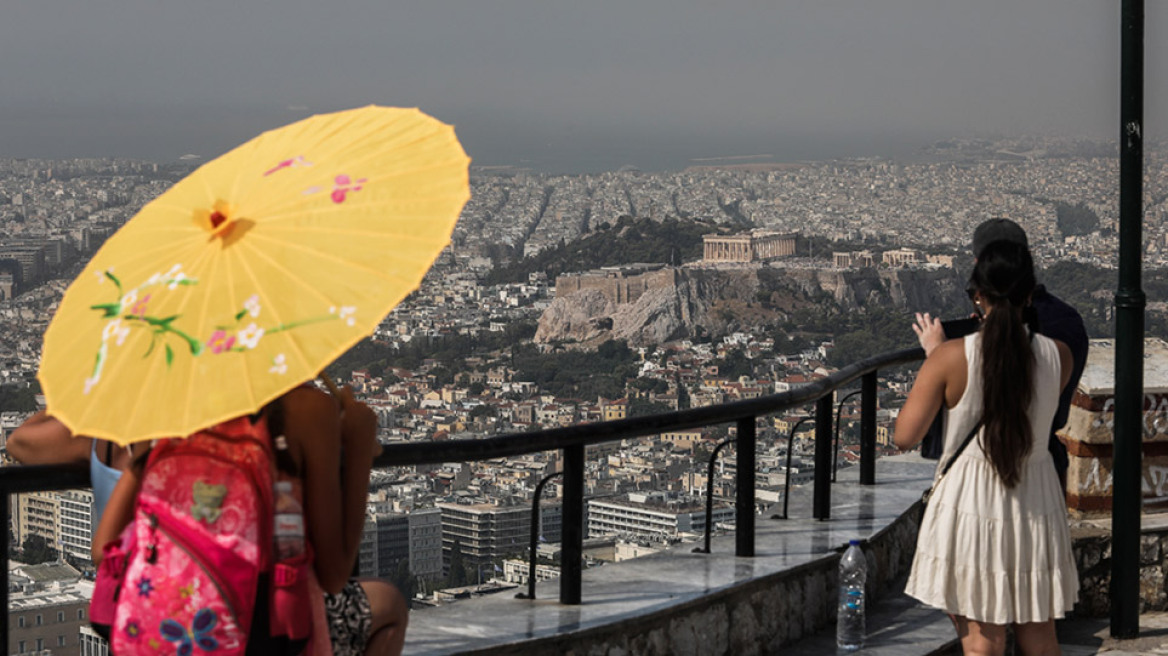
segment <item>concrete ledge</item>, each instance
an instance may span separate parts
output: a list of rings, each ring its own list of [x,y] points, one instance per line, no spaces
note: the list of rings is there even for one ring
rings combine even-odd
[[[822,521],[811,519],[810,488],[792,491],[790,520],[768,519],[774,513],[764,513],[757,522],[755,558],[735,558],[733,535],[714,539],[712,554],[691,554],[692,544],[652,556],[587,570],[583,580],[584,602],[577,606],[559,605],[556,581],[540,584],[535,601],[496,595],[413,612],[406,642],[406,653],[500,655],[543,653],[583,654],[737,655],[766,654],[816,633],[834,622],[837,590],[836,571],[840,549],[851,539],[867,540],[865,551],[869,561],[869,593],[873,603],[895,590],[895,581],[911,564],[919,515],[915,503],[932,478],[934,463],[912,455],[881,459],[877,464],[876,486],[859,486],[855,469],[842,471],[833,489],[832,519]]]

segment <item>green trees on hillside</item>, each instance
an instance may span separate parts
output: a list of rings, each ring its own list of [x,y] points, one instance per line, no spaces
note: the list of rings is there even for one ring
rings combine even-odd
[[[911,347],[918,344],[912,329],[912,317],[906,313],[885,308],[874,308],[862,317],[853,316],[841,322],[840,329],[834,337],[835,347],[828,353],[828,363],[834,366],[841,367],[874,355]]]
[[[369,339],[362,340],[341,356],[327,369],[335,377],[346,377],[352,370],[365,369],[375,376],[380,376],[391,367],[399,367],[413,370],[419,368],[426,359],[437,361],[440,370],[435,372],[444,383],[453,381],[455,372],[462,372],[465,358],[503,349],[513,344],[529,340],[535,333],[537,326],[533,320],[511,322],[502,332],[489,332],[474,336],[451,333],[432,339],[417,338],[397,349],[385,343]]]
[[[624,216],[619,219],[615,226],[595,232],[580,239],[549,248],[532,257],[523,258],[510,264],[493,269],[483,281],[487,285],[526,281],[531,272],[545,272],[551,280],[561,273],[632,263],[679,263],[699,259],[702,252],[702,235],[720,230],[715,223],[668,218],[659,222],[646,218],[635,218]]]
[[[1073,205],[1060,201],[1054,202],[1059,230],[1065,236],[1073,236],[1090,234],[1098,229],[1100,222],[1096,213],[1083,202]]]
[[[734,348],[727,351],[723,358],[715,360],[711,363],[718,367],[719,376],[728,379],[736,379],[742,376],[751,376],[753,373],[753,367],[752,363],[746,356],[741,348]]]
[[[513,350],[512,366],[518,370],[517,379],[536,383],[541,389],[557,396],[590,399],[602,396],[610,399],[624,397],[625,382],[636,375],[637,365],[635,356],[624,341],[610,340],[600,345],[595,352],[583,351],[567,351],[541,354],[533,345],[516,346]]]

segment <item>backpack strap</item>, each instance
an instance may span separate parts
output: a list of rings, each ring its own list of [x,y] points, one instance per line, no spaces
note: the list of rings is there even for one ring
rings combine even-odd
[[[281,396],[269,403],[262,412],[267,417],[269,436],[271,441],[277,473],[282,477],[298,478],[300,474],[299,468],[290,453],[284,431],[283,397]]]

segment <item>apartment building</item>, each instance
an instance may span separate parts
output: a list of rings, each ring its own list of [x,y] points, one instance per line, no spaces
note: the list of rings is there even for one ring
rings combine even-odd
[[[608,499],[595,499],[587,501],[587,522],[589,539],[615,534],[633,537],[638,536],[648,537],[673,536],[684,534],[702,534],[705,530],[705,501],[699,497],[684,494],[656,492],[633,492],[622,498]],[[712,515],[713,522],[734,522],[735,512],[734,507],[723,504],[715,504]]]
[[[411,573],[420,578],[435,580],[441,577],[443,572],[442,512],[438,507],[412,511],[408,516],[409,561]]]
[[[507,506],[482,503],[476,504],[438,503],[441,514],[443,561],[448,564],[455,540],[459,542],[464,563],[475,566],[487,564],[504,557],[526,552],[530,543],[531,521],[531,508],[528,504]],[[562,520],[562,510],[560,506],[543,504],[541,508],[541,523],[548,534],[554,532],[557,540]],[[546,533],[544,539],[553,540]]]
[[[80,572],[65,563],[46,563],[38,565],[18,566],[11,571],[8,614],[9,624],[9,654],[38,654],[50,653],[56,656],[81,656],[81,629],[88,626],[88,608],[93,585],[81,579]]]
[[[52,547],[61,551],[76,561],[87,565],[91,559],[91,551],[93,494],[91,490],[66,490],[37,492],[17,495],[14,502],[13,528],[15,543],[21,545],[30,535],[40,535]]]

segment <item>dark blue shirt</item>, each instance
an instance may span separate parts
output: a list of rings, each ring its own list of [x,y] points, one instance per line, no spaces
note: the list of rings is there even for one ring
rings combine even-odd
[[[1049,438],[1048,446],[1061,480],[1065,475],[1068,465],[1068,458],[1065,446],[1056,436],[1056,431],[1062,428],[1066,423],[1072,398],[1085,367],[1088,350],[1088,337],[1082,317],[1077,310],[1048,292],[1043,285],[1038,285],[1032,298],[1032,303],[1037,313],[1041,334],[1066,344],[1072,353],[1073,363],[1071,378],[1059,397],[1059,403],[1053,420]]]

